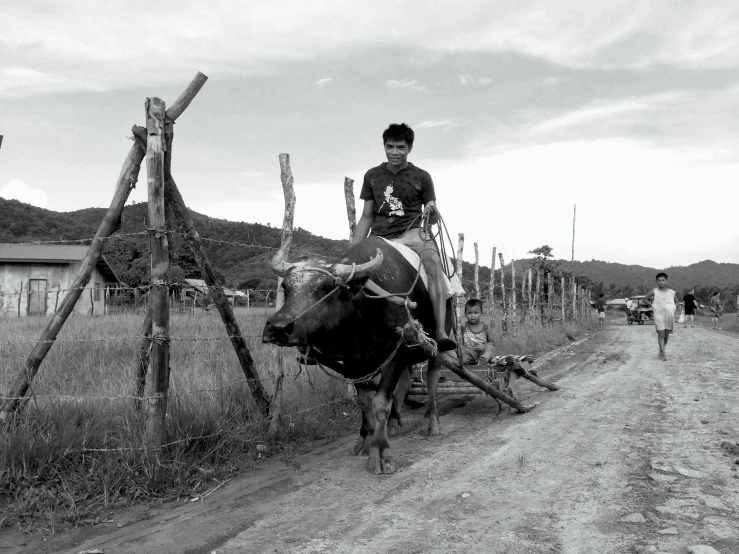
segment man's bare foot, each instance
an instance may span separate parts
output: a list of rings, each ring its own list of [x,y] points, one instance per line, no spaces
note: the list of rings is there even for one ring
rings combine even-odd
[[[445,337],[437,339],[437,344],[439,352],[451,351],[457,349],[457,343],[452,339],[448,337]]]

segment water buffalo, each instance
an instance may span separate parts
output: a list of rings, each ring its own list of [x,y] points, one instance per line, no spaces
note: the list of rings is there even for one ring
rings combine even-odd
[[[407,390],[407,367],[430,358],[424,350],[413,344],[400,342],[397,330],[410,322],[405,306],[367,297],[362,290],[369,279],[386,291],[401,293],[413,289],[409,297],[416,305],[411,314],[428,331],[434,329],[432,306],[426,287],[419,279],[414,285],[417,270],[397,250],[379,238],[371,237],[350,248],[340,262],[334,263],[314,257],[287,264],[281,251],[272,260],[272,269],[283,278],[285,302],[282,308],[267,321],[263,333],[263,341],[282,346],[295,346],[305,353],[310,347],[310,357],[350,379],[359,379],[382,369],[374,380],[356,384],[359,405],[362,411],[362,423],[359,442],[354,452],[367,451],[369,455],[367,469],[372,473],[392,473],[397,469],[390,450],[387,434],[388,420],[392,426],[400,423],[400,403]],[[439,421],[435,393],[439,378],[439,365],[435,357],[429,361],[426,419],[430,434],[439,434]],[[399,402],[393,403],[393,394],[400,379]],[[451,314],[452,308],[448,305],[447,314]]]

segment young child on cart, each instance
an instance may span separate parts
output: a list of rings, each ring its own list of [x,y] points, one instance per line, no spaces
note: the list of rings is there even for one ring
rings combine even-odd
[[[483,309],[483,302],[478,299],[469,299],[465,305],[465,315],[466,321],[462,326],[462,353],[464,358],[463,365],[488,364],[494,355],[494,349],[492,329],[487,324],[482,321]]]

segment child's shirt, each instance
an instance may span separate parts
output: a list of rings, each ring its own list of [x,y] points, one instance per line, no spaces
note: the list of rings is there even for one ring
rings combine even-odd
[[[711,298],[710,304],[711,310],[715,312],[719,312],[722,311],[722,308],[719,296],[715,296]]]
[[[487,334],[488,325],[483,322],[480,332],[473,332],[466,323],[462,328],[462,341],[463,345],[471,347],[479,346],[483,346],[488,343]]]
[[[666,289],[662,291],[658,288],[654,288],[654,294],[653,309],[656,311],[668,311],[674,314],[676,310],[676,293],[671,289]]]

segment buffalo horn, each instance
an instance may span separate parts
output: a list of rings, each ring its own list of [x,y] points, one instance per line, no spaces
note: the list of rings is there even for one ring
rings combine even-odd
[[[271,262],[271,267],[274,273],[281,277],[285,277],[286,273],[292,268],[294,264],[287,262],[284,258],[284,253],[282,248],[277,251]]]
[[[380,249],[377,249],[377,255],[369,261],[362,264],[358,264],[354,267],[354,271],[352,276],[352,265],[342,264],[334,264],[333,271],[336,276],[345,281],[351,277],[353,279],[358,279],[366,277],[383,263],[383,255]]]

